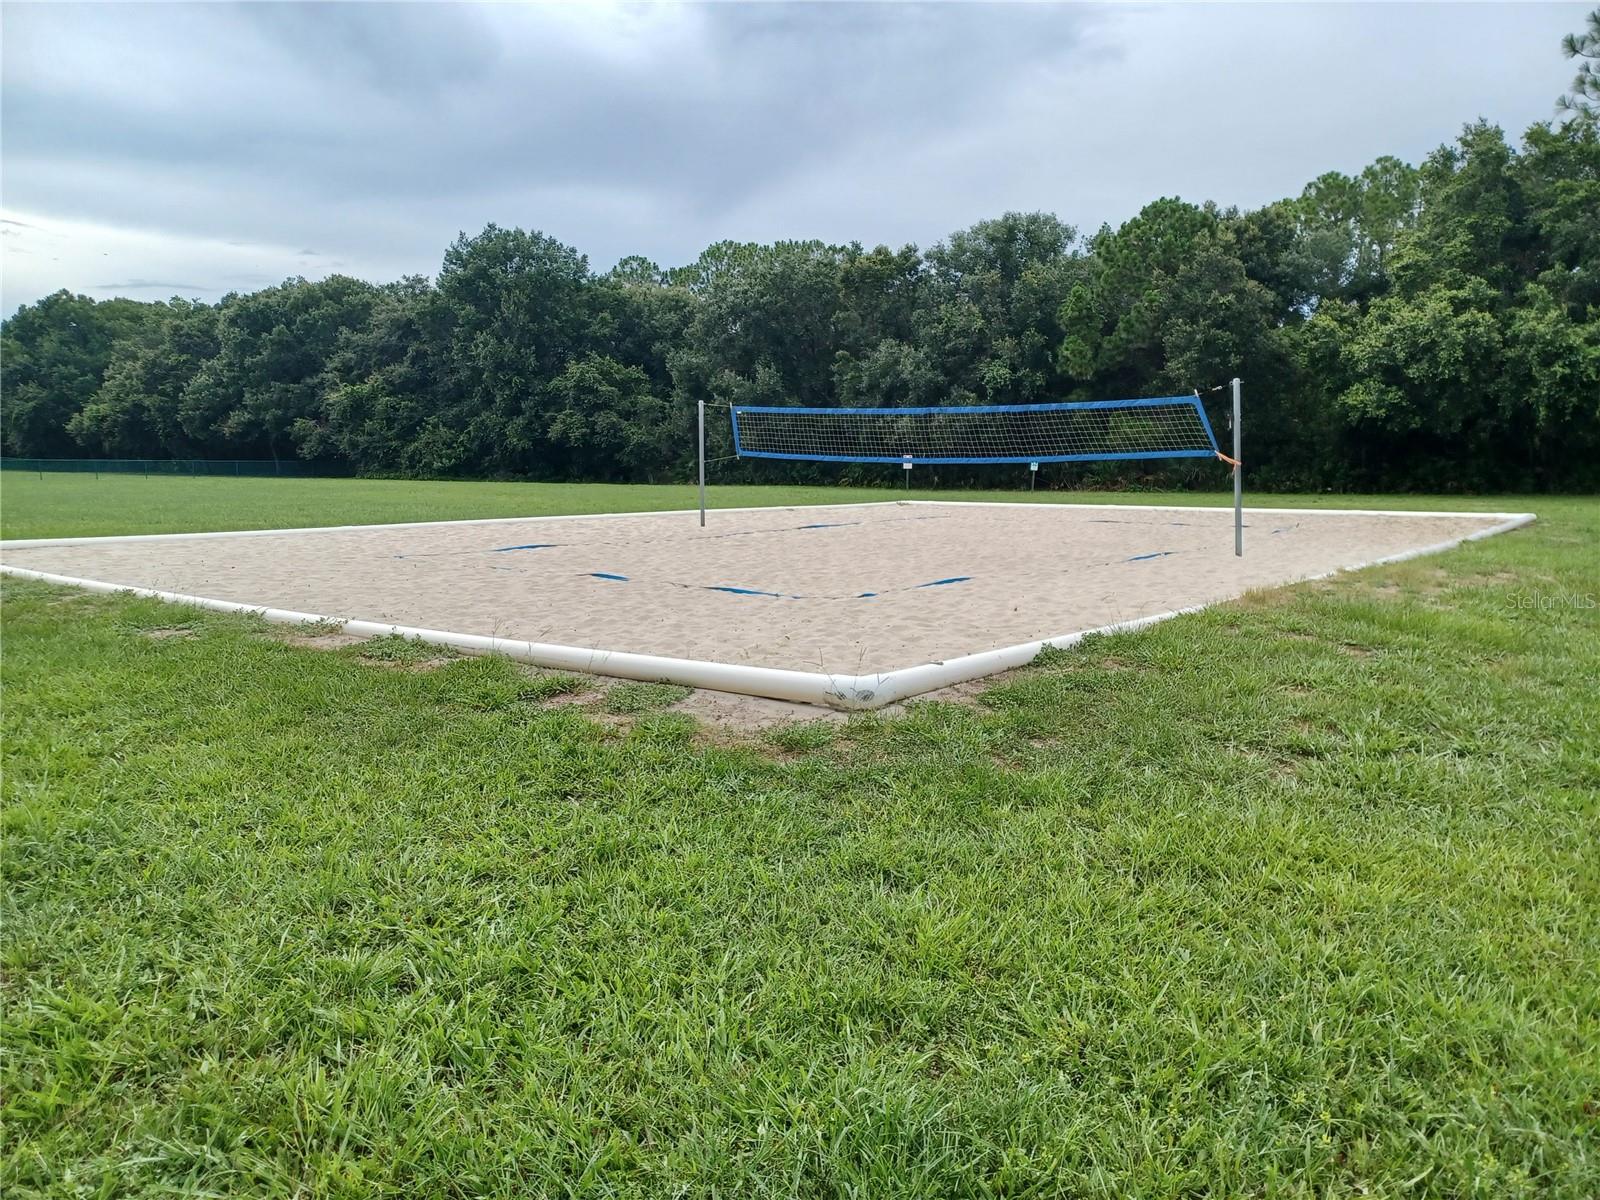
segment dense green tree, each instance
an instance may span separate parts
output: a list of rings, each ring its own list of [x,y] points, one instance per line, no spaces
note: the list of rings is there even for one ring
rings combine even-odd
[[[1075,229],[1050,213],[1010,213],[960,231],[928,251],[929,284],[916,339],[926,355],[938,364],[952,391],[951,403],[1030,403],[1053,398],[1060,377],[1055,355],[1062,333],[1057,323],[1059,310],[1080,274]]]
[[[69,426],[74,416],[92,399],[124,346],[167,318],[167,306],[120,299],[103,302],[61,291],[21,308],[6,321],[0,338],[0,442],[7,454],[54,457],[76,455],[83,448]]]
[[[218,353],[201,367],[183,393],[179,418],[184,432],[197,443],[227,443],[238,457],[292,457],[296,449],[292,435],[299,423],[320,414],[328,361],[344,331],[362,327],[370,318],[379,291],[371,285],[342,275],[315,282],[297,279],[255,293],[225,298],[220,308],[217,331]]]
[[[1536,125],[1528,131],[1517,167],[1526,204],[1526,217],[1537,240],[1538,256],[1532,265],[1545,288],[1566,305],[1572,320],[1582,320],[1586,311],[1600,303],[1600,211],[1600,121],[1574,121],[1558,126]]]
[[[625,285],[657,287],[667,285],[669,275],[653,261],[642,256],[632,255],[624,257],[604,278]]]
[[[1420,173],[1420,216],[1397,240],[1392,259],[1393,290],[1337,323],[1337,346],[1322,356],[1329,396],[1337,406],[1370,483],[1402,464],[1414,487],[1548,486],[1552,479],[1595,477],[1579,447],[1592,444],[1595,386],[1588,354],[1594,235],[1583,204],[1600,196],[1594,136],[1577,121],[1561,130],[1535,126],[1520,157],[1497,128],[1480,121],[1466,127],[1455,144],[1435,151]],[[1330,346],[1329,325],[1318,331],[1323,345]]]
[[[294,439],[306,458],[342,459],[372,474],[466,475],[479,468],[464,437],[462,387],[452,356],[457,330],[457,310],[425,279],[412,277],[382,289],[365,326],[344,331],[329,359],[323,403],[318,413],[296,421]]]
[[[837,403],[863,407],[890,407],[947,402],[944,376],[918,336],[919,315],[928,303],[931,279],[917,247],[907,245],[896,251],[882,245],[868,251],[856,244],[846,248],[838,273],[839,305],[835,318],[832,387]]]
[[[1595,63],[1600,59],[1600,7],[1588,13],[1585,29],[1581,32],[1567,35],[1562,41],[1562,49],[1568,58],[1579,59],[1579,68],[1571,84],[1571,91],[1560,99],[1558,106],[1576,117],[1594,120],[1600,117],[1600,71]]]
[[[685,288],[695,293],[705,292],[723,274],[741,269],[761,248],[753,243],[739,243],[731,241],[721,241],[708,246],[693,264],[672,269],[667,272],[667,281],[673,285]]]
[[[68,431],[85,448],[110,457],[176,457],[203,456],[213,447],[191,437],[183,427],[180,416],[185,393],[205,365],[219,355],[219,309],[202,303],[173,299],[168,317],[126,342],[94,396],[69,420]],[[224,453],[232,448],[223,440],[215,447]]]
[[[668,468],[687,456],[688,438],[673,439],[677,431],[667,412],[671,400],[651,390],[649,378],[639,367],[625,365],[605,356],[591,354],[572,363],[547,386],[547,411],[551,414],[546,432],[554,451],[553,471],[562,477],[580,479],[657,481],[664,478]]]
[[[437,287],[454,314],[449,371],[461,388],[438,413],[441,428],[453,431],[469,463],[494,472],[540,475],[552,468],[547,427],[553,415],[546,406],[546,385],[592,346],[600,311],[586,259],[576,250],[542,233],[489,226],[476,237],[461,236],[447,251]]]
[[[1073,288],[1059,313],[1064,334],[1059,359],[1070,376],[1089,385],[1086,390],[1101,395],[1137,395],[1152,390],[1181,393],[1249,370],[1284,307],[1269,287],[1249,277],[1228,224],[1216,210],[1165,198],[1152,204],[1116,231],[1102,230],[1092,241],[1087,276]]]
[[[1305,243],[1299,252],[1312,271],[1307,281],[1310,299],[1366,300],[1382,292],[1389,282],[1390,256],[1401,234],[1415,223],[1419,210],[1420,179],[1418,170],[1388,155],[1375,161],[1354,178],[1337,172],[1326,173],[1305,187],[1296,205]]]
[[[1480,121],[1467,126],[1454,145],[1440,146],[1421,168],[1420,184],[1424,201],[1417,224],[1397,245],[1391,263],[1395,286],[1411,295],[1432,284],[1459,286],[1466,278],[1480,278],[1509,296],[1529,272],[1536,233],[1528,222],[1526,200],[1514,166],[1515,154],[1498,127]]]
[[[1505,370],[1495,394],[1510,446],[1525,453],[1527,482],[1540,489],[1600,481],[1600,380],[1600,309],[1591,309],[1585,320],[1573,321],[1567,308],[1541,284],[1530,285],[1507,321]]]
[[[673,380],[670,365],[671,352],[683,343],[697,307],[696,297],[686,288],[664,283],[619,283],[612,275],[595,285],[596,310],[603,315],[595,322],[596,345],[618,361],[644,370],[652,389],[664,395],[672,390]]]
[[[1473,423],[1493,413],[1492,390],[1497,387],[1504,337],[1493,312],[1497,294],[1484,280],[1471,278],[1454,287],[1439,283],[1413,295],[1387,297],[1376,301],[1343,349],[1348,372],[1357,380],[1340,397],[1352,420],[1397,433],[1424,433],[1445,442],[1475,433]]]
[[[1327,445],[1337,438],[1337,417],[1323,390],[1307,382],[1306,351],[1301,342],[1315,266],[1297,255],[1298,226],[1292,206],[1282,205],[1244,216],[1169,199],[1155,202],[1116,231],[1103,230],[1093,239],[1085,276],[1061,307],[1060,365],[1085,398],[1184,393],[1214,388],[1237,374],[1248,381],[1247,457],[1254,478],[1266,486],[1315,487],[1328,476]],[[1167,479],[1217,478],[1186,463],[1162,470]],[[1220,431],[1229,411],[1219,396],[1211,410]]]
[[[845,249],[838,269],[839,309],[836,328],[840,349],[848,354],[887,340],[910,341],[915,335],[917,315],[926,302],[928,280],[922,256],[916,246],[908,245],[896,250],[880,245],[869,251],[854,243]]]
[[[782,403],[820,405],[832,401],[832,367],[835,345],[835,319],[841,304],[839,281],[844,249],[809,240],[736,249],[707,274],[703,283],[696,283],[698,307],[688,335],[692,353],[678,360],[679,386],[686,395],[722,403]]]
[[[1296,204],[1285,199],[1244,214],[1230,209],[1223,218],[1231,236],[1233,247],[1247,278],[1261,284],[1273,294],[1276,315],[1285,324],[1299,323],[1307,317],[1320,297],[1317,281],[1326,272],[1311,251],[1301,227]]]

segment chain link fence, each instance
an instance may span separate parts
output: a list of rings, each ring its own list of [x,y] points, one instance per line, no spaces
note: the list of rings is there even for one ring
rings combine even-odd
[[[348,464],[291,460],[129,459],[93,459],[0,457],[0,470],[36,473],[42,477],[45,473],[90,473],[100,475],[277,477],[350,477],[354,472]]]

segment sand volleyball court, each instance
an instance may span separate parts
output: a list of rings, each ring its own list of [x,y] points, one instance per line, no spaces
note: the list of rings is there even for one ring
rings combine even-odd
[[[389,631],[555,667],[863,709],[1023,664],[1045,643],[1068,644],[1087,631],[1143,624],[1261,588],[1436,550],[1526,524],[1532,515],[1248,509],[1243,558],[1233,555],[1233,511],[1224,508],[908,502],[712,511],[704,529],[693,512],[517,519],[230,533],[0,543],[5,571],[105,590],[131,589],[216,608],[262,610],[272,620],[340,620],[356,633]]]

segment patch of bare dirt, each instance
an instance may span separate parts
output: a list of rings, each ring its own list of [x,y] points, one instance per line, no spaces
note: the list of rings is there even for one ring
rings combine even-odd
[[[59,589],[62,593],[47,601],[48,606],[70,605],[84,607],[109,608],[117,602],[118,597],[102,593],[74,590]]]
[[[595,692],[591,691],[574,691],[553,694],[533,701],[536,706],[542,709],[555,709],[576,706],[584,706],[596,700]]]
[[[1276,636],[1281,639],[1298,642],[1329,646],[1334,650],[1347,656],[1362,659],[1369,659],[1376,656],[1377,650],[1356,643],[1344,642],[1331,642],[1319,636],[1296,631],[1277,631]]]
[[[847,720],[847,713],[821,706],[696,689],[688,696],[669,707],[670,711],[687,713],[703,723],[754,733],[758,733],[795,724],[819,722],[842,723]]]
[[[148,639],[158,641],[179,638],[188,638],[196,636],[196,631],[188,627],[159,627],[140,630],[140,635]]]
[[[1293,786],[1299,782],[1300,764],[1293,759],[1282,757],[1276,757],[1272,762],[1270,773],[1275,781]]]
[[[286,644],[304,648],[323,650],[333,650],[357,644],[368,639],[360,635],[350,634],[337,629],[324,632],[305,632],[301,627],[286,626],[275,628],[272,636]]]

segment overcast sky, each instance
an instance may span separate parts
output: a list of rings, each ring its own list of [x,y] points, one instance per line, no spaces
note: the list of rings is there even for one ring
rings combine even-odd
[[[377,281],[436,271],[447,243],[490,222],[539,229],[580,248],[598,271],[635,252],[669,266],[691,261],[711,241],[798,238],[928,245],[954,230],[1008,210],[1049,209],[1084,230],[1123,220],[1161,194],[1251,207],[1293,193],[1329,168],[1352,172],[1386,152],[1414,161],[1480,115],[1516,134],[1552,112],[1573,71],[1559,53],[1560,35],[1580,28],[1589,4],[1143,5],[770,4],[511,6],[397,4],[89,5],[5,3],[0,84],[0,306],[6,311],[62,287],[97,296],[214,298],[300,276],[346,272]]]

